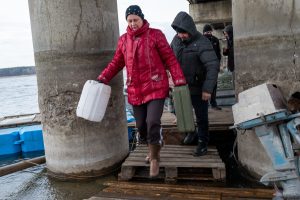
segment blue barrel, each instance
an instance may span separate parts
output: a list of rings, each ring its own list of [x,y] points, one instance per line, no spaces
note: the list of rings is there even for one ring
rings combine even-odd
[[[19,144],[16,144],[14,143],[20,139],[19,134],[20,128],[8,128],[6,129],[1,129],[0,132],[0,156],[5,155],[16,154],[21,152],[21,148]]]

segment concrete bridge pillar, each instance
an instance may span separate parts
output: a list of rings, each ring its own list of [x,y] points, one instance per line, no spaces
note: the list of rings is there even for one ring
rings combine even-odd
[[[39,105],[42,117],[43,130],[47,167],[51,173],[58,177],[75,178],[84,178],[102,175],[109,173],[116,168],[128,153],[127,123],[125,114],[124,99],[122,91],[122,73],[120,73],[111,81],[112,93],[109,104],[103,121],[99,123],[90,122],[76,117],[75,110],[85,81],[91,79],[95,80],[97,76],[112,58],[119,34],[118,28],[117,1],[95,0],[96,1],[53,0],[49,1],[29,0],[31,23],[38,84]]]
[[[215,33],[213,34],[215,35],[219,38],[223,37],[222,31],[224,27],[228,24],[231,24],[232,20],[231,5],[231,0],[218,0],[204,1],[190,0],[189,11],[190,14],[194,20],[196,24],[197,30],[201,32],[202,34],[203,26],[207,23],[209,23],[213,25],[214,29],[216,29]]]
[[[235,75],[236,79],[235,86],[236,94],[247,89],[265,82],[271,82],[277,84],[281,89],[285,97],[287,98],[296,91],[300,91],[300,64],[299,60],[300,52],[300,2],[297,0],[272,0],[274,1],[233,0],[233,18],[235,54]],[[257,138],[254,134],[244,134],[239,137],[238,144],[239,158],[241,162],[251,170],[256,169],[257,174],[262,175],[267,171],[271,164]]]

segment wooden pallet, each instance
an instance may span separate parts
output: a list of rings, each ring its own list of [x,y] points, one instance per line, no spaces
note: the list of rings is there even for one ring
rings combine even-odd
[[[208,152],[206,156],[196,157],[192,156],[195,146],[169,145],[165,145],[162,149],[160,153],[161,160],[160,161],[160,173],[158,177],[159,178],[163,179],[167,182],[175,182],[178,180],[211,180],[224,181],[226,177],[225,165],[220,158],[216,149],[212,147],[208,148]],[[119,175],[119,180],[129,180],[133,178],[149,178],[149,165],[144,160],[148,152],[148,147],[144,145],[140,145],[132,152],[122,165],[121,169],[121,173]]]

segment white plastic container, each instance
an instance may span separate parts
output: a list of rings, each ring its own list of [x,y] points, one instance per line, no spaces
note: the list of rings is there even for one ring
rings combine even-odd
[[[264,116],[285,110],[286,108],[285,100],[279,88],[274,84],[269,83],[265,83],[248,89],[238,94],[238,103],[232,106],[233,115],[234,119],[234,125]]]
[[[77,116],[85,119],[90,121],[99,122],[103,119],[109,99],[111,92],[111,87],[105,84],[92,80],[87,80],[83,88],[77,108],[76,113]]]

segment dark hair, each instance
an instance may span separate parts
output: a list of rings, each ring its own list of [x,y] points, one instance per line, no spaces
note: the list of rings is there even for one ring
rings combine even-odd
[[[126,10],[125,15],[126,21],[128,16],[129,15],[131,14],[139,16],[140,18],[144,19],[144,14],[142,12],[141,8],[137,5],[133,5],[129,6]]]

